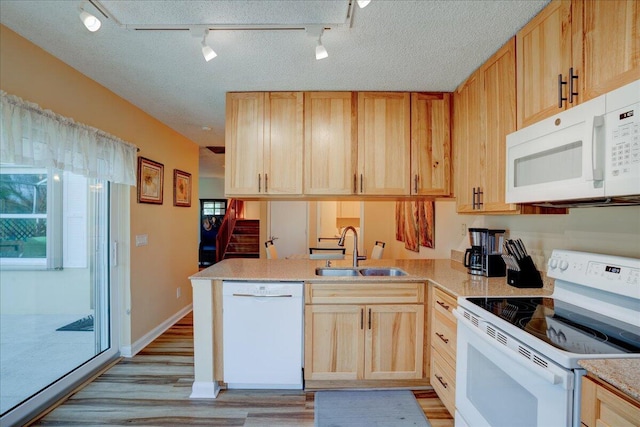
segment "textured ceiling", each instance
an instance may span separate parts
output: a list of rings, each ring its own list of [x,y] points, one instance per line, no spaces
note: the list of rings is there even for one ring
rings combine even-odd
[[[124,0],[103,0],[97,3],[111,18],[104,18],[90,2],[85,5],[86,10],[102,18],[102,28],[94,33],[88,32],[78,18],[79,1],[0,0],[0,22],[203,147],[224,144],[225,93],[230,91],[334,90],[451,91],[544,7],[550,0],[395,0],[373,0],[364,10],[350,4],[349,0],[178,1]],[[300,29],[234,29],[238,27],[302,27],[306,24],[320,24],[327,27],[322,39],[330,58],[316,61],[314,51],[316,40]],[[200,176],[223,176],[223,157],[201,148]],[[211,29],[207,41],[219,56],[207,63],[200,52],[200,39],[194,38],[187,29],[194,26],[206,26]],[[133,28],[165,28],[161,30],[137,30]]]

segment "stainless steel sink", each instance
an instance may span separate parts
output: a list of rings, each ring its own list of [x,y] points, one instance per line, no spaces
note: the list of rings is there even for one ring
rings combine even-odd
[[[370,277],[375,276],[404,276],[408,273],[398,268],[378,268],[374,267],[357,269],[353,268],[326,268],[318,267],[316,270],[316,275],[319,276],[347,277],[364,276]]]
[[[357,269],[349,268],[324,268],[318,267],[320,268],[316,268],[316,275],[319,276],[347,277],[351,277],[360,275]]]
[[[398,268],[378,268],[373,267],[369,268],[364,268],[360,269],[360,274],[363,276],[404,276],[408,274],[406,272]]]

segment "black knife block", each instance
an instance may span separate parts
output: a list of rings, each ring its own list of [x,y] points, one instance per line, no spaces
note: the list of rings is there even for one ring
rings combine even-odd
[[[520,267],[520,271],[508,269],[507,272],[507,283],[513,287],[522,288],[539,288],[544,287],[540,273],[537,269],[531,257],[528,255],[525,257],[516,261]]]

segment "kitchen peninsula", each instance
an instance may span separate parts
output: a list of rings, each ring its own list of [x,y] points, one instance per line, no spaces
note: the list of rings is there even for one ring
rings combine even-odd
[[[550,295],[553,290],[552,280],[545,280],[544,287],[536,289],[521,289],[508,286],[504,277],[490,278],[469,275],[461,263],[451,260],[435,259],[405,260],[367,260],[360,263],[360,267],[392,267],[401,269],[408,274],[401,276],[356,276],[350,277],[318,276],[315,268],[324,267],[324,261],[304,260],[228,259],[214,265],[190,277],[193,289],[194,335],[194,380],[191,398],[215,398],[223,381],[222,341],[220,337],[222,329],[222,281],[303,282],[306,289],[307,301],[311,284],[352,284],[389,285],[412,284],[418,289],[425,307],[424,324],[425,338],[429,335],[430,288],[436,288],[453,297],[464,296],[517,296],[530,295],[537,296]],[[334,261],[333,266],[341,268],[350,267],[352,263],[346,261]],[[429,349],[427,337],[422,347]],[[424,378],[428,378],[430,372],[424,371]],[[425,351],[426,362],[428,366],[428,351]],[[397,303],[390,299],[389,304]]]

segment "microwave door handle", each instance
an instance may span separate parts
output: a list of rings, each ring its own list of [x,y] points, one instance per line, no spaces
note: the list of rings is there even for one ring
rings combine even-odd
[[[604,142],[601,137],[601,131],[604,125],[604,117],[602,115],[593,117],[592,132],[592,144],[591,161],[592,179],[595,181],[600,181],[604,180],[603,159],[604,152],[602,153]]]
[[[527,369],[533,372],[551,384],[559,384],[564,382],[561,377],[555,373],[539,366],[529,359],[508,348],[504,348],[503,344],[488,336],[484,331],[483,325],[488,323],[484,320],[478,318],[478,327],[474,326],[469,320],[465,319],[463,315],[456,309],[452,310],[454,315],[458,320],[458,329],[461,325],[482,339],[487,344],[497,349],[504,355],[513,361],[518,363]],[[461,335],[458,332],[458,337]]]

